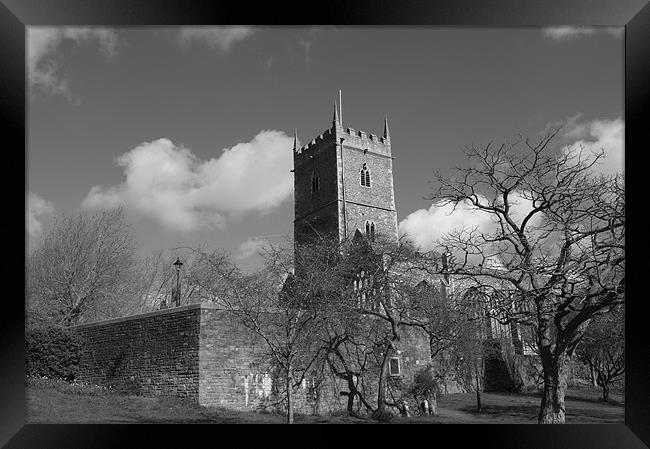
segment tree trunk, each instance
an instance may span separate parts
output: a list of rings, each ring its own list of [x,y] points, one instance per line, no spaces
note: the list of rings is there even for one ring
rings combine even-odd
[[[392,349],[392,344],[389,342],[384,353],[379,375],[378,386],[377,406],[376,415],[379,420],[385,420],[387,411],[386,408],[386,389],[388,366]]]
[[[388,351],[387,351],[382,362],[380,373],[378,381],[378,406],[377,411],[379,416],[383,416],[386,410],[386,376],[389,358],[388,355]]]
[[[609,392],[610,388],[608,383],[603,382],[602,388],[603,396],[603,400],[604,402],[608,402],[609,398]]]
[[[293,424],[294,420],[293,399],[292,391],[293,385],[293,379],[291,363],[289,363],[286,379],[287,397],[287,424]]]
[[[589,365],[590,375],[590,379],[592,384],[594,388],[598,386],[597,383],[596,379],[596,375],[594,369],[591,365]]]
[[[476,369],[476,373],[475,371],[476,379],[476,387],[475,385],[477,404],[477,412],[480,413],[482,408],[481,397],[480,379],[479,374],[479,370],[477,366]]]
[[[564,354],[559,357],[556,364],[554,361],[549,347],[545,347],[540,353],[543,367],[544,386],[540,410],[537,421],[541,424],[561,424],[565,423],[565,396],[567,384],[568,369],[569,357]]]

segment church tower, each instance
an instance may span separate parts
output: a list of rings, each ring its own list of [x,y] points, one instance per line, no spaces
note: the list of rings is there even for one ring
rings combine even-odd
[[[358,131],[342,125],[342,112],[335,102],[331,127],[303,146],[298,146],[297,132],[294,138],[294,183],[295,205],[294,238],[298,244],[318,235],[338,236],[340,240],[353,238],[357,229],[371,240],[379,239],[392,242],[397,242],[397,216],[394,197],[391,145],[388,122],[385,117],[383,136]]]

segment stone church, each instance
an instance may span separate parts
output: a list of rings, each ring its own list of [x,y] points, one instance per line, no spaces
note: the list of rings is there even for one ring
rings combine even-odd
[[[143,314],[75,326],[85,341],[79,372],[79,380],[101,384],[125,385],[144,395],[170,395],[190,398],[205,406],[215,405],[240,410],[257,410],[277,401],[278,386],[274,379],[264,341],[243,327],[232,313],[216,305],[203,303],[187,305]],[[337,237],[341,240],[361,237],[370,241],[380,237],[385,241],[398,242],[398,225],[393,186],[393,160],[388,122],[385,117],[381,136],[343,126],[340,111],[335,103],[331,127],[305,145],[299,146],[296,132],[293,146],[295,207],[294,238],[297,245],[317,236]],[[400,342],[395,359],[391,360],[389,374],[391,381],[406,385],[413,381],[416,372],[429,363],[431,353],[427,337],[408,331]],[[346,388],[342,381],[334,379],[317,387],[314,379],[307,377],[296,395],[296,411],[304,413],[325,413],[345,409],[346,400],[341,394]],[[449,290],[453,287],[448,278],[433,282],[442,282]],[[301,267],[294,267],[298,276]]]

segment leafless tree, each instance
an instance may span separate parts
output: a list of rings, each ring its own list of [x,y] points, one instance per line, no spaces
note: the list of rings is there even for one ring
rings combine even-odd
[[[291,424],[294,420],[294,393],[316,361],[319,353],[317,335],[322,318],[318,311],[316,299],[321,295],[320,284],[317,279],[305,280],[296,286],[296,279],[283,289],[288,277],[292,276],[293,260],[293,251],[286,248],[269,247],[265,253],[265,266],[252,274],[244,272],[234,265],[227,254],[221,251],[207,252],[197,250],[195,265],[202,267],[201,271],[196,270],[193,275],[193,282],[207,294],[212,296],[213,301],[233,313],[245,327],[260,337],[265,342],[275,366],[279,369],[284,379],[284,398],[286,402],[287,423]]]
[[[177,257],[183,262],[179,275],[180,297],[179,305],[184,305],[211,301],[214,297],[212,293],[223,289],[224,280],[218,277],[210,278],[211,268],[204,258],[196,256],[207,252],[201,249],[197,250],[185,247],[176,247],[169,250],[158,250],[139,261],[138,272],[138,282],[134,287],[141,300],[137,303],[140,309],[133,313],[169,308],[176,306],[175,298],[177,274],[173,264]],[[204,287],[209,284],[210,292],[203,291]]]
[[[134,243],[129,225],[125,222],[123,209],[118,208],[92,214],[83,213],[72,216],[61,216],[56,218],[50,231],[46,233],[39,245],[29,257],[27,276],[28,285],[27,312],[29,322],[44,321],[50,324],[69,326],[92,320],[118,316],[134,302],[133,293],[130,288],[133,284],[137,263]]]
[[[577,351],[578,358],[594,372],[596,384],[602,388],[602,398],[606,403],[609,399],[609,393],[612,383],[625,373],[624,322],[623,318],[624,314],[622,310],[600,315],[592,320],[587,329]]]
[[[471,147],[468,152],[469,164],[450,177],[437,175],[438,187],[431,196],[440,206],[469,207],[489,218],[492,228],[464,228],[451,233],[442,243],[452,254],[451,272],[479,280],[490,279],[489,285],[501,293],[491,297],[491,306],[504,324],[513,321],[533,328],[543,369],[544,387],[538,419],[540,423],[563,423],[565,419],[565,395],[568,365],[593,315],[622,303],[624,298],[625,236],[624,232],[625,210],[623,178],[596,176],[593,170],[603,153],[587,154],[581,150],[572,151],[553,148],[551,143],[558,130],[535,141],[524,139],[498,145],[490,143],[483,147]]]
[[[374,350],[379,370],[377,377],[377,407],[373,415],[381,420],[388,416],[388,407],[393,407],[406,414],[402,392],[393,392],[388,381],[389,377],[389,365],[391,358],[395,356],[399,342],[403,339],[405,330],[409,328],[414,332],[421,332],[421,319],[412,312],[416,308],[412,278],[409,274],[413,266],[417,266],[422,256],[408,240],[401,239],[396,242],[384,239],[379,233],[373,242],[356,236],[346,250],[345,255],[348,270],[353,273],[352,284],[356,302],[355,312],[360,318],[377,322],[381,331],[375,333]]]

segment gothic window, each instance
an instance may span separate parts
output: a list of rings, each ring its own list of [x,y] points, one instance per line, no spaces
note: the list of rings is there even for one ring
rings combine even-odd
[[[371,241],[375,241],[375,223],[371,221],[366,221],[365,226],[365,230],[367,238]]]
[[[312,173],[311,184],[311,192],[312,194],[318,192],[320,188],[320,180],[318,175],[315,171]]]
[[[353,290],[357,298],[358,306],[361,307],[372,307],[373,304],[370,301],[373,295],[373,290],[371,286],[370,279],[366,277],[364,270],[360,270],[353,278]]]
[[[389,372],[390,376],[400,376],[401,372],[400,371],[400,361],[398,357],[391,357],[389,361]]]
[[[368,169],[366,164],[364,163],[361,169],[360,174],[360,185],[363,186],[367,187],[371,187],[370,180],[370,173]]]

